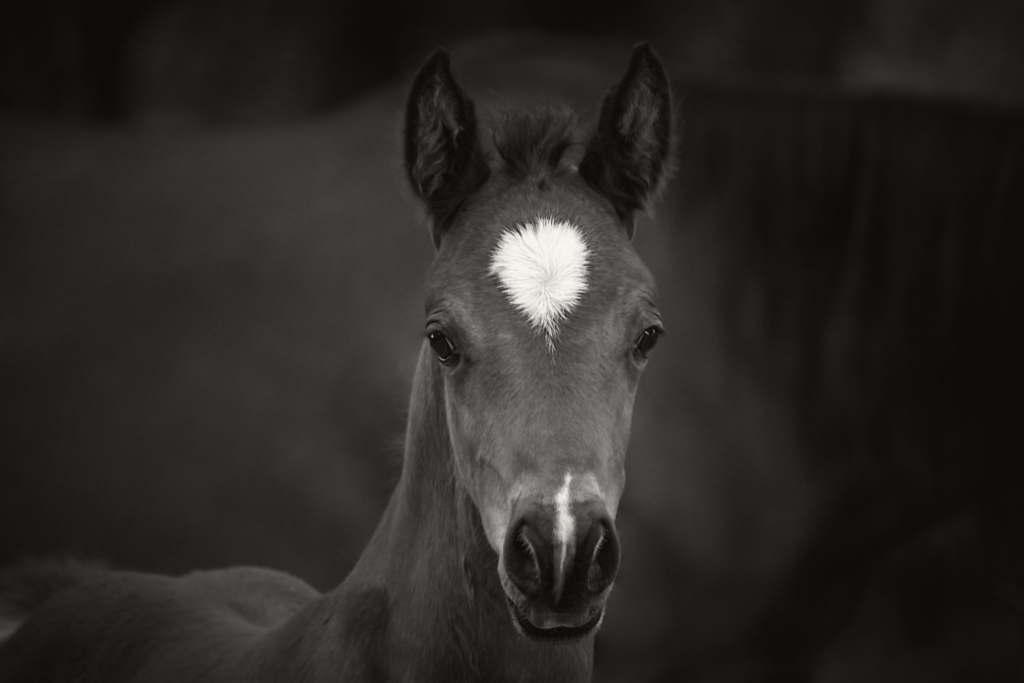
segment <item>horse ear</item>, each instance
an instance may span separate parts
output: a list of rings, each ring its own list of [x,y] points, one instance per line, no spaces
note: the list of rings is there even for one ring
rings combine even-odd
[[[436,247],[440,244],[441,235],[467,196],[480,187],[490,173],[477,137],[477,122],[473,103],[454,80],[451,72],[449,54],[440,48],[427,60],[414,81],[406,108],[404,139],[405,167],[414,191],[425,203],[432,217],[432,236]]]
[[[672,108],[670,86],[662,63],[649,45],[642,43],[635,47],[625,77],[604,97],[596,130],[587,147],[579,166],[579,175],[593,188],[608,198],[627,227],[628,236],[632,239],[635,212],[646,208],[650,200],[657,196],[668,174],[672,134]]]

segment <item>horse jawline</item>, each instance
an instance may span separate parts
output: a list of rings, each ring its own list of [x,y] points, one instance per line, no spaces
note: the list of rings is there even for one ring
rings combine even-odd
[[[518,631],[529,639],[540,642],[559,643],[571,643],[579,640],[596,631],[603,619],[604,612],[603,608],[597,612],[594,617],[582,625],[573,627],[563,627],[541,628],[533,625],[519,609],[512,600],[506,596],[506,601],[515,626]]]

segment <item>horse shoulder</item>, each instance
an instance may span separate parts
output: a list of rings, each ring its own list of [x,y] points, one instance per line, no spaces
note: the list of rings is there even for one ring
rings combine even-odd
[[[390,680],[389,653],[388,645],[391,607],[387,590],[380,585],[343,585],[311,604],[300,614],[271,631],[256,644],[250,677],[245,680],[264,682],[286,680],[307,683],[322,683],[342,681],[349,683],[375,683]]]

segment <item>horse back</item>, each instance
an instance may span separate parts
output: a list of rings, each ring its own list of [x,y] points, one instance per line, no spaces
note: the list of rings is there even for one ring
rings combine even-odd
[[[178,578],[68,566],[61,584],[56,567],[46,569],[55,590],[45,597],[37,588],[22,588],[21,596],[37,591],[38,605],[21,604],[33,609],[0,650],[0,679],[6,683],[25,681],[125,681],[234,680],[250,666],[260,641],[311,603],[320,595],[305,582],[278,571],[246,567],[191,573]],[[31,574],[23,570],[23,583],[31,583]]]

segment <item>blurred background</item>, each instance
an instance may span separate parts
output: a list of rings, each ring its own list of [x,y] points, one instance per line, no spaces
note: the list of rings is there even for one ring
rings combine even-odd
[[[9,110],[77,120],[119,122],[144,120],[215,123],[294,120],[335,107],[356,95],[408,72],[434,47],[500,31],[536,29],[592,39],[649,40],[679,71],[724,77],[806,79],[850,86],[887,86],[902,90],[994,99],[1020,99],[1024,90],[1024,7],[1013,0],[838,0],[826,4],[804,0],[718,0],[714,2],[659,0],[615,3],[522,1],[487,3],[453,0],[428,6],[417,3],[353,3],[324,0],[141,0],[132,4],[110,0],[44,0],[6,3],[0,15],[0,105]]]
[[[591,112],[624,67],[634,41],[650,40],[674,77],[680,121],[678,173],[653,217],[640,224],[635,244],[659,281],[667,335],[649,366],[638,393],[620,526],[624,562],[597,645],[597,681],[1018,681],[1024,678],[1024,500],[1018,413],[1024,163],[1024,4],[1011,0],[758,0],[519,3],[349,3],[320,0],[94,1],[48,0],[0,7],[0,519],[0,564],[29,555],[78,554],[130,568],[171,573],[242,563],[284,568],[325,591],[344,578],[371,534],[398,476],[407,397],[422,325],[421,287],[432,252],[421,211],[404,186],[398,133],[405,89],[418,65],[440,44],[451,49],[456,76],[482,102],[518,93],[553,94]]]

